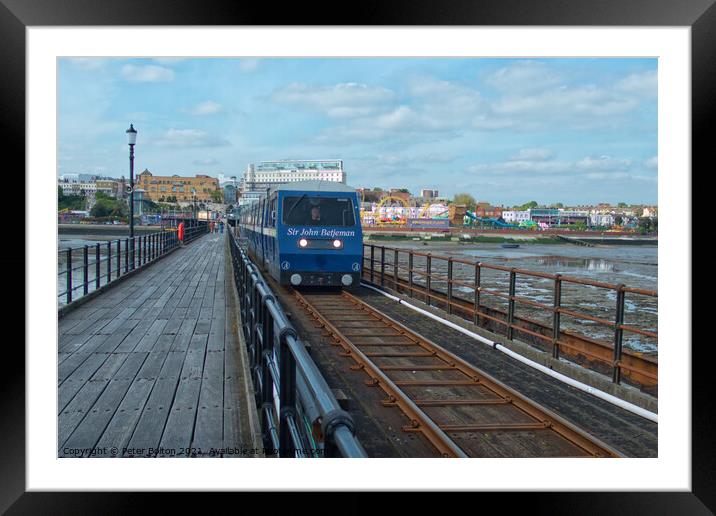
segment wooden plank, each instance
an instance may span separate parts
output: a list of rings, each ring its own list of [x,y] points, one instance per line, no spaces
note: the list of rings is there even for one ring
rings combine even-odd
[[[89,381],[83,381],[76,393],[63,407],[59,415],[58,434],[58,448],[60,447],[84,418],[93,404],[100,395],[116,372],[127,358],[128,354],[113,354],[108,357],[95,372]],[[61,388],[67,385],[71,381],[67,381]]]
[[[187,319],[183,321],[179,331],[176,336],[171,348],[171,351],[186,351],[189,347],[189,343],[194,332],[194,328],[196,324],[196,320],[191,319]]]
[[[70,448],[69,455],[86,457],[96,453],[96,445],[110,420],[114,415],[139,370],[147,357],[148,353],[131,353],[124,361],[114,377],[108,383],[89,411],[63,445],[63,454],[67,454]]]
[[[122,456],[148,457],[156,455],[156,449],[161,439],[172,402],[174,398],[186,354],[182,352],[169,352],[158,377],[144,406],[133,433],[127,445],[128,450]]]
[[[225,350],[228,337],[236,338],[227,322],[226,289],[233,277],[225,275],[224,240],[218,238],[197,242],[92,300],[59,323],[58,376],[61,383],[58,394],[62,432],[61,443],[85,456],[93,446],[108,448],[116,447],[118,456],[171,456],[193,445],[200,447],[206,457],[212,447],[220,451],[227,442],[241,447],[246,422],[237,417],[245,403],[244,383],[234,376],[240,358],[236,349]]]
[[[205,335],[193,335],[182,369],[181,377],[161,441],[160,446],[163,450],[158,456],[192,456],[190,448],[196,420],[198,399],[201,386],[207,340]]]
[[[162,333],[163,329],[166,324],[167,320],[157,319],[152,324],[145,335],[142,337],[134,350],[137,351],[150,351],[153,349]]]
[[[97,448],[102,447],[109,449],[116,448],[118,456],[126,455],[125,449],[133,433],[154,386],[168,356],[168,353],[158,353],[150,352],[126,393],[117,410],[108,424],[97,444]]]
[[[152,326],[154,321],[150,319],[146,319],[144,320],[140,320],[132,330],[125,338],[116,350],[118,352],[132,352]]]
[[[197,449],[197,456],[221,456],[223,444],[223,416],[224,352],[208,350],[206,355],[198,406],[194,436],[192,447]]]
[[[108,357],[102,354],[90,354],[88,358],[84,361],[66,378],[61,383],[58,390],[58,410],[61,412],[82,387],[100,367]]]

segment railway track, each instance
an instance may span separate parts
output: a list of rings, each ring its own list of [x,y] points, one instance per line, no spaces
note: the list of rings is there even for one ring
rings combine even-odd
[[[435,447],[437,454],[446,457],[619,457],[618,452],[543,407],[528,399],[442,347],[414,332],[345,291],[301,292],[293,290],[300,305],[351,362],[351,370],[367,374],[366,384],[383,390],[386,395],[382,405],[399,409],[408,420],[402,431],[420,433]]]

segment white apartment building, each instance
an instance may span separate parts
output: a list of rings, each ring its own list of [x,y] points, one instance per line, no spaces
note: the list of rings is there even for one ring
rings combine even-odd
[[[97,190],[97,186],[95,182],[82,182],[78,181],[70,182],[58,181],[58,187],[62,188],[63,194],[68,195],[81,195],[84,190],[84,195],[94,195]]]
[[[264,190],[273,185],[297,181],[316,180],[332,181],[346,184],[346,177],[342,160],[281,160],[277,161],[263,161],[256,164],[249,164],[245,174],[241,180],[241,193]]]
[[[530,220],[530,210],[525,210],[521,211],[502,211],[502,217],[505,222],[512,223],[518,223]]]
[[[590,216],[590,221],[592,225],[599,226],[610,227],[615,224],[615,216],[610,213],[592,213]]]
[[[64,195],[82,195],[83,191],[85,196],[93,196],[98,192],[102,192],[110,196],[116,196],[118,188],[118,182],[110,179],[83,180],[79,180],[66,176],[62,176],[58,181],[58,185],[62,190]]]

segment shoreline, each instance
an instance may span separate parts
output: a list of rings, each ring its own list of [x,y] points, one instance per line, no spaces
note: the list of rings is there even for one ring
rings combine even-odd
[[[398,235],[392,234],[388,235],[364,234],[363,240],[364,244],[376,243],[403,242],[412,242],[428,245],[432,243],[441,244],[472,244],[481,243],[514,244],[561,245],[645,245],[658,246],[658,239],[647,237],[636,238],[616,237],[611,238],[598,236],[590,237],[569,238],[561,235],[530,235],[518,236],[512,235],[508,236],[488,235],[471,235],[467,238],[462,236],[426,234],[418,235]]]

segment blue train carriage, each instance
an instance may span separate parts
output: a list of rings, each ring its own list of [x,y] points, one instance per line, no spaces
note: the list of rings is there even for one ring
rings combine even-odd
[[[265,266],[273,278],[283,285],[304,286],[330,286],[349,287],[356,286],[360,283],[362,260],[362,234],[359,212],[359,200],[355,189],[340,183],[325,181],[301,181],[279,185],[270,189],[265,197],[255,203],[254,230],[249,239],[249,244],[257,261]]]

